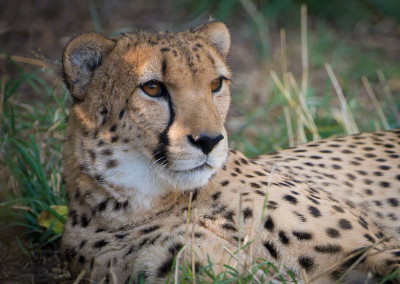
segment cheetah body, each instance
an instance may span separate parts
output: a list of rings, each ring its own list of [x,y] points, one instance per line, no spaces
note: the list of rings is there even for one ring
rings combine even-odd
[[[398,210],[400,131],[392,131],[323,140],[250,160],[235,150],[228,150],[224,124],[229,104],[229,70],[224,60],[229,47],[229,34],[223,23],[211,22],[195,30],[181,33],[128,34],[109,40],[97,34],[84,34],[72,40],[65,49],[63,59],[66,82],[75,100],[69,119],[64,152],[65,176],[68,188],[69,214],[63,237],[63,250],[73,276],[84,270],[86,279],[133,283],[142,275],[149,283],[164,282],[170,272],[174,259],[185,244],[188,255],[198,269],[206,265],[208,256],[216,272],[223,271],[226,263],[238,266],[229,253],[237,250],[238,242],[254,241],[239,257],[241,263],[250,262],[249,255],[274,261],[279,268],[292,270],[299,278],[303,269],[308,278],[320,283],[335,282],[360,255],[354,258],[354,253],[368,249],[351,277],[365,278],[367,271],[377,276],[391,273],[398,265],[400,258]],[[149,86],[160,86],[164,93],[155,97],[145,92]],[[210,85],[216,78],[220,85],[210,91]],[[223,136],[210,147],[208,141]],[[200,144],[198,137],[205,137],[209,137]],[[334,267],[328,273],[324,273],[328,267]]]

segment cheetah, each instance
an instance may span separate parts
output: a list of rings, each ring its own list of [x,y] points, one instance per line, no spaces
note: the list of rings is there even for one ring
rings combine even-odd
[[[290,269],[297,278],[306,277],[314,283],[333,283],[344,276],[346,281],[365,280],[367,273],[377,276],[391,274],[400,264],[400,213],[398,209],[400,196],[400,131],[396,130],[323,140],[252,159],[228,147],[227,133],[224,126],[230,102],[229,88],[231,75],[226,59],[230,44],[230,35],[226,25],[217,21],[211,21],[195,29],[182,32],[128,33],[109,39],[97,33],[86,33],[71,39],[63,53],[63,67],[66,84],[74,100],[68,120],[63,155],[68,196],[69,212],[62,239],[62,249],[73,277],[83,272],[84,278],[96,282],[103,280],[121,283],[136,283],[141,276],[149,283],[163,283],[172,272],[173,262],[184,249],[190,250],[187,261],[193,263],[196,271],[207,265],[207,258],[212,262],[216,273],[223,271],[223,264],[232,261],[228,251],[235,252],[239,242],[252,241],[255,257],[273,261],[279,269]],[[247,261],[248,254],[241,254],[236,264]],[[348,276],[345,272],[352,265],[356,266]]]

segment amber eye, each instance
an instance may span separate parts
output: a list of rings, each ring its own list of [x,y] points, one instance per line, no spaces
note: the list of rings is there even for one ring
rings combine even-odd
[[[145,83],[141,86],[141,89],[148,95],[153,97],[160,96],[162,93],[162,83],[158,82],[153,80],[154,81],[149,81]]]
[[[218,79],[214,79],[211,83],[211,90],[214,94],[214,92],[218,92],[221,89],[222,85],[222,80],[223,82],[222,78],[216,78]]]

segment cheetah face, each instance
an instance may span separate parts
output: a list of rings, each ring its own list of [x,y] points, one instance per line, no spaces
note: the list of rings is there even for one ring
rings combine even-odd
[[[193,31],[180,33],[136,34],[125,34],[109,40],[98,34],[84,34],[72,40],[65,49],[63,59],[66,82],[75,100],[70,117],[70,124],[76,123],[75,134],[80,128],[83,135],[76,135],[77,155],[80,163],[86,172],[104,186],[131,188],[148,195],[152,195],[170,190],[183,190],[201,187],[219,170],[227,158],[227,134],[223,125],[230,104],[229,85],[230,72],[225,62],[225,57],[229,49],[230,39],[227,28],[220,22],[211,22]]]

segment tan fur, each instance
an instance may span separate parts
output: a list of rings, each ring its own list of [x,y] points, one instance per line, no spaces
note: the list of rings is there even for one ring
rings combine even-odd
[[[197,266],[206,265],[207,255],[213,261],[215,272],[223,271],[223,263],[237,264],[222,246],[234,253],[239,239],[249,238],[255,256],[271,260],[281,268],[291,269],[299,278],[304,268],[309,279],[321,274],[326,268],[342,261],[357,250],[374,246],[352,276],[362,278],[369,271],[376,275],[388,274],[396,268],[400,260],[398,209],[400,179],[399,175],[400,131],[393,131],[320,141],[259,158],[253,161],[231,149],[228,154],[226,133],[224,125],[229,105],[229,80],[224,80],[221,91],[213,94],[210,89],[211,81],[221,76],[229,78],[230,74],[225,59],[230,43],[229,33],[223,23],[211,22],[193,31],[151,34],[146,33],[128,34],[109,40],[97,34],[84,34],[72,40],[66,48],[63,57],[66,80],[75,101],[70,114],[64,149],[64,162],[69,201],[69,216],[63,237],[63,250],[74,276],[85,269],[85,278],[98,281],[116,276],[119,283],[135,282],[142,273],[149,283],[164,282],[180,248],[185,244],[189,260],[193,249]],[[225,136],[207,155],[187,137],[221,135]],[[169,95],[154,99],[142,92],[140,85],[150,80],[162,81]],[[319,283],[332,283],[352,264],[346,263],[317,279]],[[187,215],[191,191],[193,196],[191,219],[187,228]],[[193,170],[204,159],[209,164]],[[194,223],[195,238],[189,238]],[[241,261],[246,263],[248,255],[242,254]],[[373,181],[366,186],[366,177]],[[372,151],[376,156],[364,156]],[[242,232],[239,237],[239,221]]]

